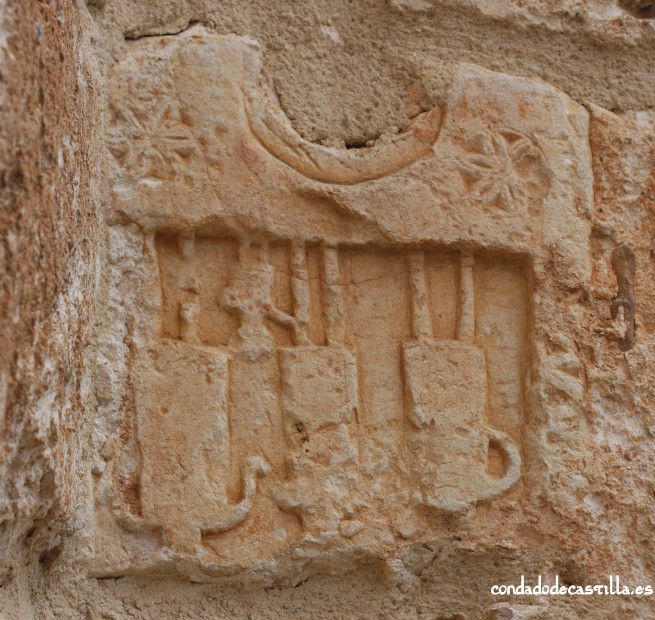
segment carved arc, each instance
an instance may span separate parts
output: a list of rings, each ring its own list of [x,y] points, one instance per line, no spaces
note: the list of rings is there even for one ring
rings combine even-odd
[[[244,496],[242,500],[235,504],[223,507],[214,517],[210,523],[201,528],[202,534],[211,534],[226,531],[235,527],[244,521],[250,511],[256,490],[256,478],[265,476],[270,473],[271,469],[267,462],[260,457],[249,457],[246,461],[243,475],[244,481]]]
[[[386,176],[404,168],[430,152],[439,134],[442,122],[442,114],[440,108],[434,108],[416,117],[403,132],[390,142],[371,147],[345,150],[326,147],[306,141],[294,130],[272,95],[257,87],[251,87],[246,91],[245,104],[246,112],[251,131],[266,150],[279,160],[305,176],[321,182],[340,184],[354,184]]]
[[[488,426],[484,429],[490,440],[495,442],[507,459],[507,468],[505,473],[501,478],[496,480],[490,479],[488,488],[485,493],[475,500],[490,499],[499,495],[506,491],[516,484],[520,477],[521,459],[519,448],[509,435],[492,427]]]

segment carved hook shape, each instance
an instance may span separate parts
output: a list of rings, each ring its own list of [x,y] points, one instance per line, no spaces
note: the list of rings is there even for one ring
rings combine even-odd
[[[504,454],[507,464],[506,470],[504,474],[500,479],[494,480],[490,480],[490,485],[486,492],[476,499],[478,500],[490,499],[508,490],[516,484],[520,478],[521,468],[521,455],[518,447],[512,438],[508,434],[487,425],[485,429],[491,443],[492,440]]]
[[[628,246],[624,244],[616,247],[612,254],[611,263],[617,279],[617,294],[613,299],[610,306],[612,320],[620,319],[622,324],[622,332],[618,340],[619,351],[628,351],[634,346],[635,332],[635,312],[634,281],[636,265],[634,251]]]
[[[271,471],[270,465],[261,457],[254,456],[246,459],[243,475],[244,485],[244,496],[242,500],[235,504],[223,507],[219,512],[212,520],[210,524],[202,528],[202,534],[212,534],[226,531],[235,527],[244,521],[250,511],[256,490],[256,477],[266,477]]]

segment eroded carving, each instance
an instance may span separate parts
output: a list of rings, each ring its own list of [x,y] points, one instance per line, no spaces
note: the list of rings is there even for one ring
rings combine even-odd
[[[507,491],[519,479],[520,459],[516,441],[489,423],[489,389],[485,349],[476,342],[474,254],[420,248],[362,248],[234,236],[206,237],[189,232],[156,236],[164,308],[161,340],[140,351],[133,371],[138,448],[140,452],[139,509],[131,512],[116,506],[117,522],[130,532],[161,531],[163,548],[208,565],[222,564],[236,553],[235,542],[222,538],[228,530],[248,526],[254,509],[270,516],[257,530],[262,553],[300,543],[324,547],[361,539],[379,545],[389,527],[404,539],[415,537],[425,509],[454,513]],[[298,520],[301,537],[284,521],[283,514]],[[401,523],[386,517],[386,510],[405,515]],[[499,454],[494,470],[489,453]],[[488,349],[497,358],[503,351]]]
[[[510,488],[519,480],[521,459],[518,448],[508,435],[487,425],[483,419],[487,401],[487,374],[484,351],[474,344],[474,311],[473,256],[465,253],[460,259],[459,296],[460,308],[456,340],[432,340],[430,327],[425,317],[429,315],[426,305],[425,280],[423,258],[419,252],[411,252],[410,259],[412,282],[413,339],[404,343],[403,358],[409,404],[408,417],[416,429],[409,432],[410,449],[417,456],[413,466],[420,481],[422,501],[429,506],[448,511],[456,511],[473,502],[495,496]],[[487,471],[487,459],[490,442],[502,450],[507,462],[506,471],[499,477],[490,476]]]
[[[112,168],[109,216],[116,222],[134,221],[134,235],[149,239],[125,261],[117,248],[112,286],[120,290],[125,280],[135,281],[131,315],[116,322],[130,324],[130,356],[124,373],[135,394],[114,407],[109,427],[123,426],[103,444],[96,480],[96,574],[165,573],[211,579],[243,570],[265,579],[282,580],[324,568],[332,557],[389,558],[404,546],[451,535],[469,519],[495,518],[523,493],[520,451],[529,405],[559,398],[563,372],[551,365],[559,353],[536,341],[546,330],[531,332],[540,314],[532,286],[554,276],[575,287],[590,274],[588,213],[591,197],[586,110],[546,84],[461,66],[441,109],[417,116],[406,133],[371,147],[340,151],[306,143],[296,134],[261,84],[259,52],[254,42],[192,28],[179,36],[136,41],[113,76],[109,148],[119,165]],[[130,495],[112,491],[112,472],[130,472]],[[577,387],[567,395],[578,404],[583,395]],[[544,265],[556,260],[556,276]]]
[[[354,418],[357,407],[356,363],[352,355],[345,349],[332,345],[281,350],[282,402],[287,448],[286,463],[290,477],[275,494],[275,498],[281,508],[300,515],[307,531],[322,536],[333,536],[346,517],[352,517],[355,511],[358,482],[358,447],[352,436],[358,434]]]
[[[546,177],[544,167],[544,156],[535,139],[522,133],[505,128],[494,131],[481,131],[468,138],[462,145],[462,154],[459,165],[459,171],[467,190],[477,197],[484,205],[510,211],[520,208],[525,204],[529,192],[533,192],[543,184]]]
[[[135,381],[138,437],[142,461],[140,476],[140,492],[141,518],[123,516],[123,521],[129,529],[161,529],[167,545],[180,554],[202,555],[201,534],[220,532],[233,528],[243,521],[250,510],[256,489],[256,478],[270,474],[270,467],[264,459],[254,456],[245,459],[242,466],[243,500],[230,505],[226,495],[225,482],[230,466],[230,437],[227,406],[228,368],[226,355],[179,341],[165,340],[143,352],[134,376]]]
[[[343,150],[326,147],[308,142],[295,132],[271,92],[260,85],[247,91],[247,113],[251,130],[265,148],[278,159],[307,177],[324,182],[343,184],[353,184],[382,177],[401,170],[430,151],[439,134],[442,114],[440,109],[436,108],[415,117],[404,131],[389,142],[367,148]]]
[[[119,165],[128,170],[138,178],[166,178],[181,171],[186,161],[196,148],[192,133],[183,118],[177,103],[172,100],[150,102],[130,102],[113,109],[108,144],[109,148]]]

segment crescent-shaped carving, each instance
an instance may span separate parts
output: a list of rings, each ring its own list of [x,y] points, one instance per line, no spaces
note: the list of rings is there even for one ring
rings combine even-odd
[[[246,93],[246,112],[251,130],[263,147],[279,160],[305,176],[321,182],[339,184],[354,184],[382,177],[400,170],[428,153],[438,137],[442,119],[441,109],[435,108],[414,118],[406,129],[390,142],[368,147],[345,150],[321,146],[304,140],[292,127],[290,122],[270,93],[253,85]]]

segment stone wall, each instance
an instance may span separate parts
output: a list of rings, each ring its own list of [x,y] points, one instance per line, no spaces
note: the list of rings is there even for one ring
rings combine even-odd
[[[90,384],[86,361],[93,321],[98,233],[96,161],[99,119],[97,75],[88,47],[86,8],[54,0],[50,2],[9,2],[0,4],[0,265],[0,321],[3,327],[0,350],[0,578],[5,593],[18,578],[28,562],[46,564],[57,555],[64,534],[78,528],[84,473],[82,427]]]
[[[490,586],[542,579],[585,588],[618,575],[627,587],[653,585],[654,353],[655,84],[653,7],[646,1],[391,0],[356,3],[95,0],[84,5],[9,2],[4,6],[3,125],[4,262],[1,314],[6,325],[0,396],[4,398],[3,584],[0,593],[10,618],[272,618],[305,617],[473,619],[486,618],[651,618],[654,598],[641,596],[493,596]]]

